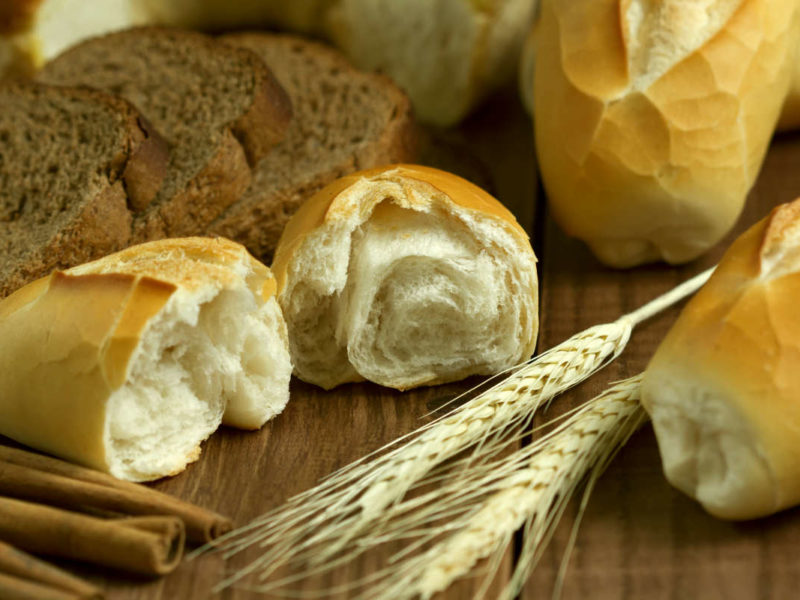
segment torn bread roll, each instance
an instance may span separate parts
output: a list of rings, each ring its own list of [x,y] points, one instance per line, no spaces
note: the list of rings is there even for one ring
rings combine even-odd
[[[328,389],[345,382],[367,380],[399,389],[456,380],[474,374],[493,374],[528,358],[533,352],[538,328],[536,259],[525,231],[499,202],[478,187],[454,175],[431,168],[408,165],[397,165],[365,171],[336,180],[307,201],[288,223],[276,251],[273,268],[278,284],[278,297],[287,322],[295,374],[302,379]]]
[[[533,90],[536,145],[542,176],[554,216],[567,233],[585,241],[601,261],[617,268],[655,261],[681,263],[694,259],[720,240],[735,222],[761,165],[790,84],[797,36],[794,0],[543,0],[534,42],[527,47],[535,53]]]
[[[652,418],[666,477],[674,485],[697,500],[713,515],[730,519],[747,519],[763,516],[800,503],[800,310],[800,200],[776,208],[769,217],[752,227],[731,246],[708,283],[691,300],[654,355],[644,375],[642,401]]]
[[[276,283],[269,270],[239,245],[221,238],[184,238],[146,243],[35,281],[0,301],[0,433],[30,446],[132,481],[150,480],[177,473],[200,455],[200,445],[221,423],[253,430],[281,411],[287,403],[291,369],[286,328],[274,295]]]

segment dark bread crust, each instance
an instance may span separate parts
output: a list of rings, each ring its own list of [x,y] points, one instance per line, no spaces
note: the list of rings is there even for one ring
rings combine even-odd
[[[257,257],[269,262],[285,224],[304,201],[331,181],[355,171],[385,164],[415,161],[417,156],[418,134],[409,99],[389,78],[379,74],[362,72],[353,67],[342,54],[328,46],[292,35],[253,32],[223,35],[220,39],[229,44],[250,49],[267,62],[292,99],[295,114],[284,141],[255,166],[253,183],[244,195],[222,213],[211,225],[211,232],[233,239],[243,244]],[[291,61],[285,60],[293,53],[303,55],[307,72],[302,75],[305,82],[327,80],[332,94],[347,87],[349,92],[366,97],[371,94],[381,99],[388,109],[374,116],[366,128],[360,130],[346,125],[356,107],[348,106],[339,114],[324,113],[327,98],[313,96],[315,92],[310,85],[289,81],[287,75],[292,69]],[[326,129],[326,135],[333,148],[303,145],[303,128],[309,126],[308,120],[316,121],[315,125]],[[292,174],[281,175],[281,181],[275,181],[274,172],[282,172],[290,163],[303,161],[303,168]],[[321,105],[319,114],[303,114],[298,107],[309,103]]]
[[[262,59],[253,52],[244,48],[232,48],[241,56],[242,60],[251,64],[257,80],[254,98],[249,110],[231,125],[232,132],[243,147],[250,165],[254,166],[259,160],[265,157],[272,148],[284,139],[293,116],[291,99]]]
[[[25,31],[28,27],[32,19],[42,2],[42,0],[3,0],[0,4],[0,35],[4,35],[13,34]]]
[[[22,258],[15,261],[6,255],[4,263],[0,263],[0,297],[4,297],[23,285],[57,268],[64,268],[94,259],[127,246],[130,240],[132,217],[130,208],[135,204],[146,204],[154,197],[166,170],[166,148],[162,140],[148,132],[138,111],[122,99],[96,90],[47,86],[33,83],[7,83],[0,86],[0,94],[18,95],[30,102],[42,102],[49,98],[65,97],[104,109],[117,115],[122,137],[114,152],[100,163],[85,167],[101,174],[102,185],[96,190],[80,190],[84,196],[70,197],[71,204],[66,222],[58,229],[50,223],[17,223],[13,221],[0,223],[0,235],[15,236]],[[4,153],[0,146],[0,169],[12,169],[27,158]],[[42,242],[34,244],[24,237],[25,228],[41,228]],[[42,165],[31,165],[38,177],[48,177]],[[36,193],[35,182],[26,182],[21,189]],[[62,154],[71,152],[69,147],[59,149]]]
[[[217,152],[206,164],[202,171],[168,202],[134,220],[131,244],[169,237],[181,237],[204,234],[209,223],[226,207],[238,198],[249,186],[252,178],[251,171],[247,166],[244,150],[230,131],[225,131]]]
[[[156,196],[167,173],[167,168],[169,157],[169,150],[167,144],[154,128],[142,115],[137,115],[138,130],[132,128],[131,145],[131,153],[121,177],[125,186],[131,209],[135,212],[142,212]]]

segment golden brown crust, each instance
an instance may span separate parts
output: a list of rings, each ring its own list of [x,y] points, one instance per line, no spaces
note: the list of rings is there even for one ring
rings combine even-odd
[[[537,53],[534,88],[536,145],[545,186],[555,219],[568,233],[586,241],[601,261],[622,268],[657,260],[678,263],[694,259],[719,240],[734,223],[760,167],[788,86],[795,37],[793,0],[744,0],[727,15],[718,30],[712,27],[699,42],[669,38],[659,41],[655,35],[634,42],[625,13],[629,3],[618,0],[544,1],[537,31]],[[684,18],[683,5],[674,2],[650,3],[654,10],[671,9],[670,16]],[[636,43],[650,46],[634,53]]]
[[[282,290],[285,284],[287,268],[292,256],[308,234],[324,224],[336,211],[331,207],[339,196],[359,181],[371,179],[388,179],[406,185],[412,182],[417,182],[431,186],[448,197],[451,202],[463,208],[494,216],[505,222],[519,239],[523,239],[527,245],[528,236],[511,212],[485,191],[468,181],[450,173],[419,165],[400,164],[380,167],[358,172],[341,178],[329,184],[304,203],[287,224],[276,249],[274,260],[271,267],[278,283],[278,290]]]

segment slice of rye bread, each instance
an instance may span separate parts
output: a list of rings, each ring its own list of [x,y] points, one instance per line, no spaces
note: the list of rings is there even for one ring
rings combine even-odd
[[[413,162],[416,157],[416,126],[412,117],[410,102],[404,93],[385,76],[356,70],[339,52],[324,45],[291,35],[260,33],[225,34],[221,39],[230,44],[245,47],[257,53],[267,63],[292,100],[294,118],[283,141],[255,166],[253,183],[242,198],[228,208],[210,227],[214,233],[235,239],[247,246],[254,255],[269,261],[285,224],[301,203],[332,180],[357,170],[394,162]]]
[[[74,46],[46,65],[38,77],[43,82],[66,85],[84,85],[118,94],[133,103],[153,124],[170,145],[169,171],[163,186],[151,207],[134,220],[132,242],[204,233],[209,223],[247,190],[252,178],[250,166],[266,155],[285,135],[292,113],[289,98],[260,58],[247,50],[232,47],[200,33],[174,29],[146,27],[131,29],[91,39]]]
[[[0,84],[0,256],[0,297],[4,297],[24,284],[57,268],[66,268],[122,248],[130,242],[132,212],[148,205],[159,189],[166,173],[168,156],[165,143],[150,131],[146,123],[132,106],[120,98],[94,90],[66,88],[27,83]]]

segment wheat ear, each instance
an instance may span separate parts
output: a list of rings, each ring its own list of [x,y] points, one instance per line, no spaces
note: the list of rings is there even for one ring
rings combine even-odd
[[[483,472],[479,477],[474,471],[468,480],[456,477],[438,492],[438,510],[461,515],[447,524],[445,537],[437,536],[437,515],[419,510],[415,519],[403,519],[402,530],[431,531],[430,536],[440,538],[423,553],[396,561],[383,572],[385,579],[362,591],[365,598],[403,600],[417,597],[426,599],[447,588],[457,579],[469,573],[481,559],[492,558],[486,583],[491,582],[491,565],[497,565],[517,530],[525,525],[523,550],[510,581],[501,594],[501,598],[514,599],[537,562],[567,504],[582,481],[589,480],[587,491],[603,471],[615,453],[648,417],[639,403],[640,375],[616,384],[584,405],[553,431],[501,460],[487,462],[474,469]]]
[[[402,500],[406,493],[438,465],[473,446],[473,456],[480,456],[486,447],[495,447],[509,435],[514,435],[531,421],[536,410],[560,393],[580,383],[619,355],[625,347],[634,326],[692,293],[708,279],[712,270],[708,270],[615,322],[591,327],[516,368],[511,375],[464,404],[409,435],[329,476],[317,486],[289,500],[286,504],[215,542],[229,557],[253,545],[264,547],[264,552],[247,566],[221,582],[217,589],[221,589],[257,572],[262,582],[283,565],[297,568],[327,564],[330,568],[366,549],[370,544],[350,543],[367,531],[377,532],[374,526],[388,508]],[[336,561],[331,558],[346,549],[350,552]]]

